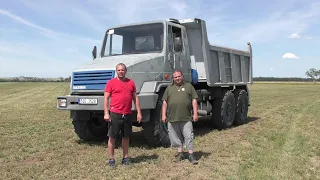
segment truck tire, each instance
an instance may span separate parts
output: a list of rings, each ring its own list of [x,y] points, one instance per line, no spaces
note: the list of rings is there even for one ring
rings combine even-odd
[[[213,106],[212,121],[214,128],[216,128],[220,130],[229,128],[233,126],[235,114],[235,100],[234,95],[231,91],[227,91],[225,90],[222,98],[215,98],[212,103]]]
[[[92,118],[89,120],[85,120],[73,119],[72,124],[73,122],[74,128],[74,129],[79,138],[85,141],[98,141],[105,140],[109,137],[107,137],[108,127],[108,123],[102,119],[103,120],[96,118]]]
[[[150,117],[150,121],[145,123],[144,122],[142,126],[143,128],[143,133],[144,137],[148,142],[150,144],[156,146],[168,147],[171,145],[168,132],[167,123],[163,123],[161,119],[162,115],[162,96],[164,92],[160,91],[158,95],[158,99],[157,103],[156,108],[151,110]]]
[[[239,125],[246,124],[248,121],[247,115],[248,113],[248,96],[246,91],[244,90],[238,89],[234,91],[235,100],[236,102],[236,110],[234,123],[235,125]]]

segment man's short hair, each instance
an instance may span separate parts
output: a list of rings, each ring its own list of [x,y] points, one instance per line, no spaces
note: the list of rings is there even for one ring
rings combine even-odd
[[[183,74],[181,70],[177,69],[175,69],[172,74],[172,78],[173,78],[173,74],[177,72],[181,72],[180,73],[183,78]]]
[[[127,72],[127,68],[125,64],[124,63],[120,63],[116,65],[116,70],[118,66],[123,66]]]

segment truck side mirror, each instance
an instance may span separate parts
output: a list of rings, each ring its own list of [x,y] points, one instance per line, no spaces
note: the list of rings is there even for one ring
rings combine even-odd
[[[97,56],[97,47],[95,45],[92,51],[92,55],[94,60]]]
[[[175,51],[179,52],[182,51],[182,41],[181,37],[178,37],[174,38],[174,47]]]

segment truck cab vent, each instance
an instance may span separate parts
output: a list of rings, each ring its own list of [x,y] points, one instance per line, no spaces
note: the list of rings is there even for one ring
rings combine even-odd
[[[102,90],[104,89],[107,82],[113,78],[114,78],[115,72],[114,70],[103,70],[95,71],[97,70],[93,71],[89,71],[73,72],[72,85],[72,89],[77,90]]]

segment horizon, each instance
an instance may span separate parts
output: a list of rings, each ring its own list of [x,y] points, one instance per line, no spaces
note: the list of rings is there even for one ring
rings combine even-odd
[[[63,78],[68,78],[73,76],[71,75],[69,76],[61,76],[51,77],[47,77],[31,76],[16,76],[4,77],[0,77],[0,79],[3,78],[7,79],[12,78],[17,78],[21,77],[28,78],[37,78],[52,79],[58,79],[62,77]],[[286,79],[294,78],[301,79],[299,78],[304,79],[313,79],[309,77],[277,77],[267,76],[269,77],[265,76],[253,76],[253,78],[278,78],[282,79],[281,78],[285,79],[288,78]]]
[[[175,0],[166,2],[158,0],[138,0],[134,1],[124,0],[115,2],[108,0],[98,0],[87,2],[70,1],[66,2],[59,0],[50,2],[14,0],[3,2],[0,11],[0,19],[1,23],[0,32],[2,36],[0,40],[0,58],[1,66],[0,77],[18,77],[22,76],[29,77],[50,78],[67,77],[71,76],[73,70],[86,63],[92,61],[91,52],[94,45],[100,50],[105,31],[109,28],[119,25],[172,18],[179,19],[199,18],[206,21],[209,43],[241,50],[247,50],[247,42],[252,43],[253,53],[253,77],[306,78],[305,72],[311,68],[320,69],[320,56],[318,52],[320,45],[320,2],[315,0],[307,2],[300,0],[269,1],[267,5],[262,1],[256,1],[250,0],[242,2],[238,1],[208,1],[201,0],[196,2]],[[111,2],[115,4],[111,7]]]

